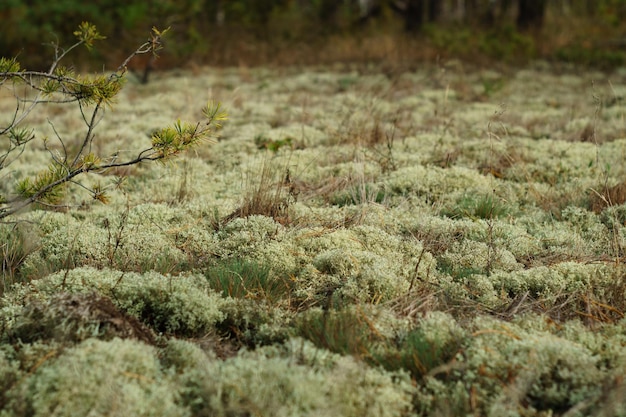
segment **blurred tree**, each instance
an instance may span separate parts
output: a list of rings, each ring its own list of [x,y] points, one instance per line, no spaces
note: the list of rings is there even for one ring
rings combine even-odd
[[[406,32],[416,32],[420,30],[422,26],[424,19],[424,8],[425,4],[424,0],[407,0],[404,13],[405,27]]]
[[[318,0],[313,2],[313,6],[317,9],[317,14],[320,21],[326,23],[334,21],[337,12],[341,6],[341,2],[336,0]]]
[[[545,14],[547,4],[547,0],[519,0],[518,5],[517,26],[519,30],[538,29],[542,26]]]
[[[444,5],[445,2],[440,0],[429,0],[428,3],[428,21],[432,23],[437,21],[440,17],[442,13]]]
[[[513,0],[489,0],[482,8],[478,13],[481,17],[481,22],[484,26],[491,27],[497,25],[497,23],[505,17],[510,10],[513,2]]]
[[[378,0],[358,0],[359,12],[359,17],[358,19],[359,23],[364,23],[368,20],[375,16],[380,16],[383,6],[382,1]]]

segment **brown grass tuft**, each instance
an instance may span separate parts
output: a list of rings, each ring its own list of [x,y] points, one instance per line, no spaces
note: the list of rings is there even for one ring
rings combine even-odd
[[[267,162],[263,162],[257,181],[251,181],[248,185],[248,189],[243,198],[241,206],[224,218],[222,222],[227,223],[236,218],[244,218],[255,215],[261,215],[269,217],[284,225],[291,224],[288,207],[294,198],[290,191],[290,186],[291,181],[290,174],[288,169],[280,173],[278,180],[276,172]]]
[[[612,206],[624,204],[626,201],[626,180],[611,187],[605,187],[602,191],[592,190],[590,193],[590,199],[589,208],[597,214],[601,212],[606,208]]]

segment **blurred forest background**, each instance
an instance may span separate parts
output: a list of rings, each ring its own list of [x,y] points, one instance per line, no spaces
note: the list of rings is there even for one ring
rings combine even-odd
[[[0,56],[10,57],[17,56],[22,65],[31,68],[45,68],[53,57],[54,49],[42,45],[58,41],[60,45],[70,45],[74,40],[72,33],[81,21],[91,21],[107,39],[96,54],[75,55],[76,65],[100,67],[104,64],[115,65],[145,39],[153,25],[160,29],[171,27],[166,49],[157,65],[161,68],[201,65],[309,65],[342,62],[374,62],[391,65],[415,65],[421,62],[455,58],[473,61],[479,64],[520,64],[532,59],[568,62],[601,68],[613,68],[623,65],[626,59],[626,0],[97,0],[1,0],[0,5]]]

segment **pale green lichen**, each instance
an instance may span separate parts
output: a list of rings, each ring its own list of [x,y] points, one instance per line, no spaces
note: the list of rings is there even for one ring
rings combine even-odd
[[[589,250],[599,254],[608,252],[611,244],[611,235],[606,227],[600,220],[596,214],[579,207],[570,206],[561,211],[562,219],[569,224],[587,243]]]
[[[72,293],[89,293],[96,292],[110,298],[119,309],[138,318],[158,331],[185,334],[196,334],[207,331],[224,317],[219,308],[223,302],[222,298],[210,289],[204,277],[193,275],[166,276],[153,272],[148,272],[143,274],[129,273],[113,270],[98,270],[87,266],[53,274],[24,286],[9,297],[5,297],[0,305],[5,316],[5,321],[10,325],[20,313],[20,306],[28,302],[30,297],[47,298],[60,291]]]
[[[259,215],[255,215],[244,218],[235,218],[218,231],[217,235],[220,240],[219,257],[245,256],[253,253],[272,239],[279,238],[284,232],[284,227],[273,219],[269,217]]]
[[[469,168],[453,167],[446,169],[436,167],[410,166],[396,170],[390,175],[386,182],[392,191],[403,195],[409,193],[418,195],[430,202],[444,203],[449,201],[453,201],[469,189],[476,193],[487,194],[493,191],[493,183],[478,172]]]
[[[497,392],[502,388],[494,384],[498,380],[505,383],[513,377],[520,375],[530,379],[525,397],[531,402],[531,406],[537,409],[552,409],[560,407],[570,407],[585,399],[599,395],[599,384],[603,378],[598,358],[582,346],[548,334],[527,333],[512,325],[482,319],[475,322],[476,328],[471,345],[463,354],[464,359],[470,368],[464,372],[463,378],[468,382],[479,382],[481,394],[487,397]]]
[[[494,319],[478,318],[473,323],[471,336],[466,339],[463,349],[457,354],[455,365],[450,367],[448,376],[444,378],[434,375],[428,376],[419,398],[424,410],[445,409],[444,397],[451,400],[450,406],[457,408],[456,413],[476,406],[482,413],[493,415],[503,411],[507,415],[528,415],[519,413],[522,402],[526,412],[532,415],[540,411],[559,409],[568,409],[584,401],[594,402],[602,393],[601,385],[605,376],[600,358],[582,345],[542,331],[526,331],[513,324],[508,324]],[[459,391],[460,386],[471,387],[471,398],[467,391]]]
[[[444,346],[458,343],[467,336],[467,331],[457,323],[451,315],[444,312],[434,311],[428,313],[423,317],[418,320],[415,326],[424,337],[424,340],[431,344],[435,350]]]
[[[0,348],[0,404],[5,405],[7,402],[6,396],[9,391],[22,377],[22,373],[19,368],[19,363],[13,360]],[[0,414],[3,412],[0,408]]]
[[[440,256],[439,261],[441,265],[441,269],[449,273],[454,276],[461,276],[470,273],[481,273],[486,274],[496,271],[502,271],[509,272],[522,269],[522,265],[518,263],[513,255],[508,251],[497,246],[466,239],[460,242],[453,242],[449,249],[445,253]]]
[[[152,268],[165,271],[169,269],[175,270],[189,260],[186,254],[175,245],[177,230],[193,227],[194,221],[185,212],[157,204],[137,206],[127,211],[79,220],[66,216],[64,220],[46,216],[39,225],[42,235],[40,239],[41,249],[33,254],[24,262],[23,275],[36,277],[47,271],[53,272],[63,268],[81,266],[90,266],[98,268],[111,267],[126,270],[142,270]]]
[[[283,346],[274,346],[243,353],[236,357],[221,361],[213,360],[191,346],[180,342],[170,343],[166,349],[165,359],[174,369],[186,403],[190,405],[196,415],[225,416],[235,414],[255,413],[260,415],[293,416],[335,415],[348,416],[409,416],[413,389],[406,375],[399,373],[391,373],[371,368],[348,357],[343,357],[314,347],[308,342],[294,338]],[[183,361],[178,359],[183,353],[187,359]]]
[[[148,144],[148,134],[168,119],[192,119],[213,93],[233,112],[233,123],[225,127],[222,139],[170,164],[144,166],[130,171],[120,190],[111,190],[111,206],[90,203],[64,213],[34,209],[21,215],[20,231],[35,251],[15,264],[13,280],[31,282],[6,289],[0,304],[1,340],[23,340],[18,349],[4,344],[0,350],[0,382],[16,408],[1,415],[34,415],[26,408],[33,397],[52,398],[43,388],[77,382],[76,374],[61,383],[51,373],[64,374],[91,345],[141,350],[135,342],[83,342],[91,336],[106,339],[123,334],[102,332],[101,322],[88,315],[85,321],[67,303],[81,307],[90,296],[109,297],[121,313],[134,315],[157,331],[193,337],[215,332],[258,350],[221,362],[189,341],[169,341],[164,349],[145,351],[145,358],[159,358],[165,381],[183,412],[201,415],[265,414],[270,415],[439,415],[548,416],[581,407],[579,414],[624,414],[618,381],[626,367],[623,269],[620,262],[626,243],[623,207],[616,202],[598,215],[585,209],[591,196],[625,177],[622,108],[618,103],[625,87],[616,80],[609,86],[603,73],[555,74],[543,63],[504,73],[465,71],[461,62],[449,62],[439,67],[395,75],[393,81],[371,72],[281,69],[279,77],[271,70],[241,68],[157,75],[157,84],[128,86],[115,109],[100,124],[101,150],[126,156]],[[322,318],[326,315],[357,325],[371,355],[362,363],[290,338],[301,317]],[[233,218],[265,165],[271,168],[277,183],[289,179],[293,194],[282,222],[263,216]],[[258,284],[223,299],[205,279],[212,266],[232,261],[263,265],[269,282],[290,283],[275,293]],[[69,144],[82,123],[75,110],[60,114],[54,107],[32,115],[42,134],[54,138],[48,117]],[[5,196],[12,181],[37,172],[51,154],[38,145],[25,149],[1,187]],[[293,145],[276,153],[258,148],[253,139],[260,134],[277,141],[290,137]],[[478,211],[463,198],[503,203],[500,217]],[[88,372],[103,374],[127,365],[97,353],[98,362]],[[406,376],[373,369],[377,357],[389,369],[404,369],[417,376],[411,388]],[[95,174],[83,177],[88,183],[108,180]],[[508,321],[484,317],[486,312],[507,317]],[[462,216],[442,217],[456,206]],[[27,338],[31,329],[41,330],[40,337]],[[598,111],[594,95],[606,104]],[[119,410],[136,410],[123,401]],[[66,203],[79,202],[71,191]],[[546,312],[549,316],[529,314],[529,310]],[[123,384],[140,384],[130,376]],[[39,317],[41,327],[29,327]]]
[[[329,233],[321,233],[317,236],[311,234],[310,238],[298,240],[303,248],[313,256],[312,264],[319,272],[336,278],[338,293],[352,299],[364,301],[387,300],[408,289],[411,277],[415,274],[427,275],[428,271],[434,268],[434,258],[416,241],[399,239],[380,230],[369,226],[359,226],[349,230],[340,230]],[[316,279],[317,273],[310,276],[300,275],[300,280],[309,281]]]
[[[115,337],[139,339],[150,344],[153,340],[152,333],[136,319],[125,314],[118,310],[109,298],[94,294],[71,294],[60,292],[43,301],[31,300],[15,315],[15,320],[6,333],[6,339],[13,343],[34,343],[38,341],[48,342],[53,341],[59,344],[74,344],[90,338],[96,338],[109,340]]]
[[[615,270],[607,265],[599,264],[583,264],[575,262],[563,262],[548,267],[544,266],[518,271],[496,271],[489,278],[493,284],[494,288],[511,295],[522,294],[527,291],[533,296],[538,296],[546,302],[555,302],[557,298],[566,295],[584,294],[588,291],[593,291],[602,296],[602,291],[616,280]]]
[[[290,336],[290,325],[293,319],[293,312],[272,306],[267,303],[254,301],[249,299],[242,299],[228,298],[220,307],[220,311],[224,316],[217,327],[223,334],[231,336],[244,345],[253,347],[282,342]]]
[[[177,392],[167,375],[162,370],[156,356],[156,350],[152,347],[133,341],[114,339],[108,342],[89,340],[75,347],[47,358],[42,358],[42,366],[16,384],[6,393],[7,403],[0,415],[5,416],[61,416],[74,417],[90,415],[95,416],[167,416],[176,417],[190,416],[189,411],[178,404]]]

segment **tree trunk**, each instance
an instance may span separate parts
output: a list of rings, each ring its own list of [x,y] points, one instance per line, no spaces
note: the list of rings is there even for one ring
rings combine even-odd
[[[327,23],[334,26],[334,21],[336,17],[336,13],[341,3],[336,0],[321,0],[319,3],[317,13],[318,11],[318,16],[322,23]]]
[[[538,29],[542,28],[547,2],[547,0],[519,0],[518,4],[519,6],[517,21],[517,26],[519,30]]]
[[[405,12],[405,30],[412,33],[417,32],[421,29],[424,21],[424,0],[408,0]]]
[[[482,14],[477,0],[461,0],[463,3],[463,17],[465,23],[475,24],[479,21]]]
[[[429,0],[428,3],[428,22],[431,23],[438,21],[442,13],[443,7],[443,1],[441,0]]]

